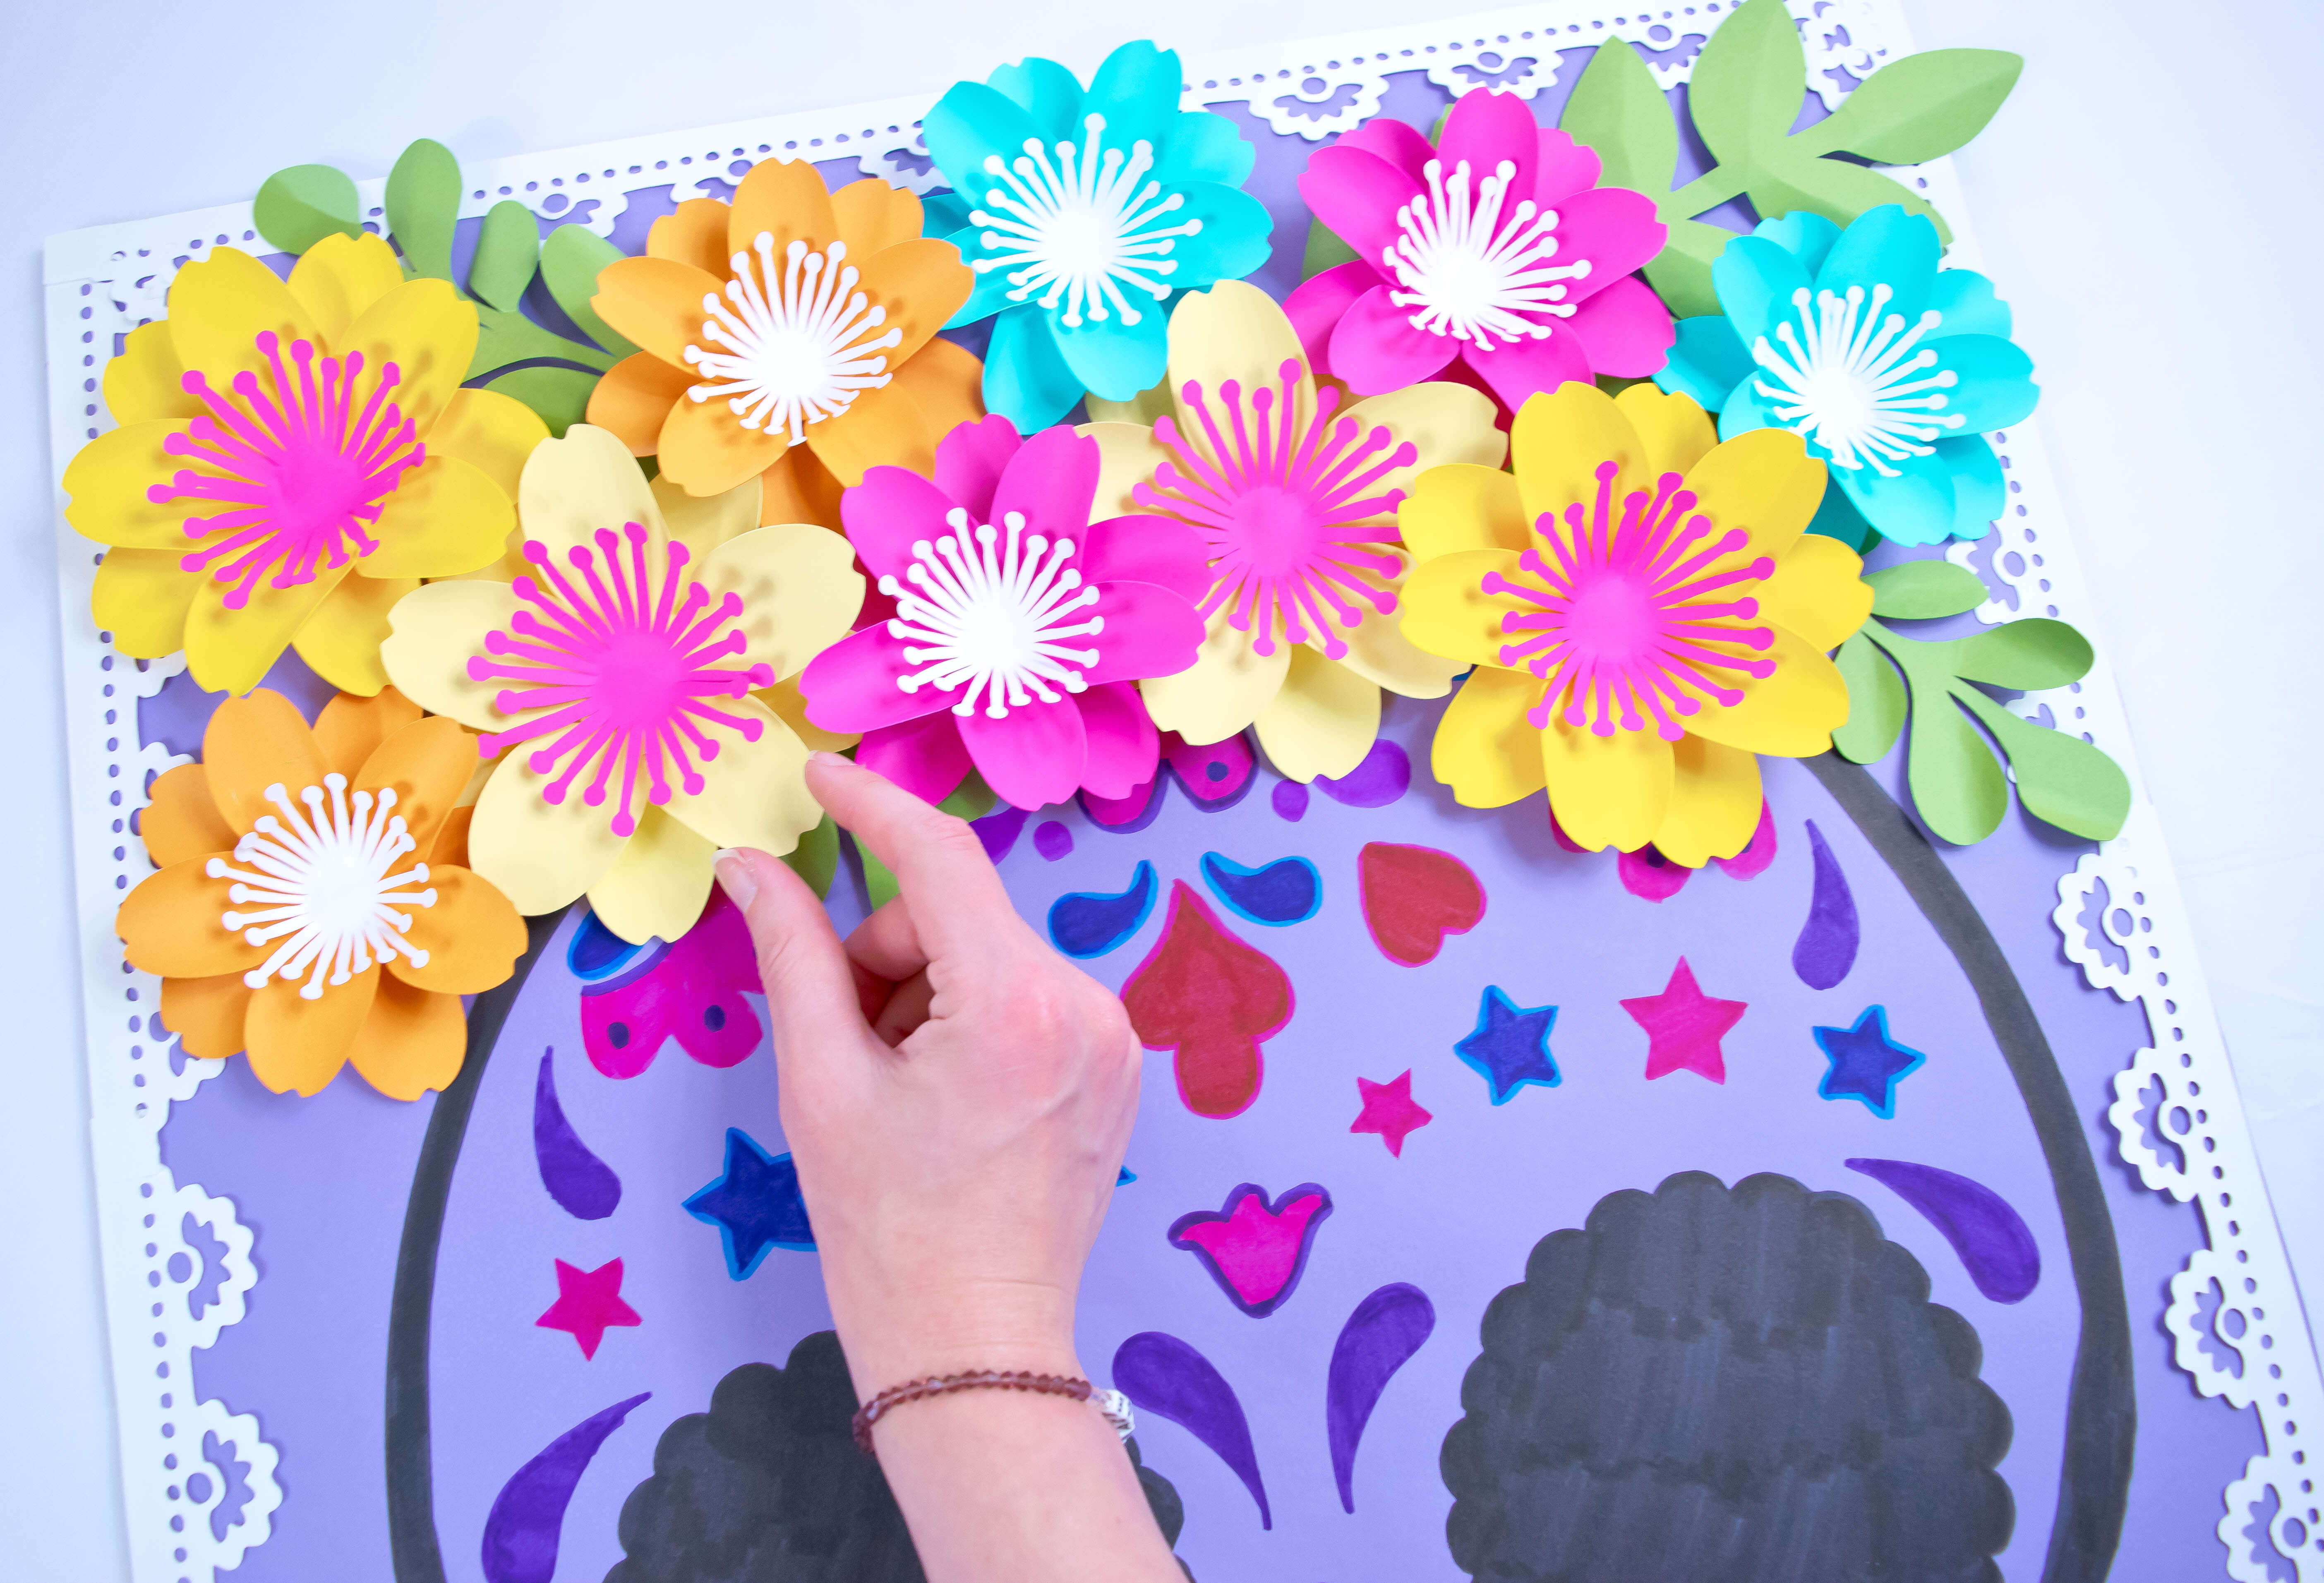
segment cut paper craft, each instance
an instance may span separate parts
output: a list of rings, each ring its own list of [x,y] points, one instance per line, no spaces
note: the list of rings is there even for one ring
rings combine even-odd
[[[1128,888],[1118,894],[1075,892],[1061,897],[1049,909],[1047,924],[1051,941],[1061,953],[1077,960],[1086,960],[1110,953],[1126,942],[1142,927],[1158,896],[1158,879],[1150,861],[1139,860]]]
[[[1976,1287],[1987,1299],[2005,1305],[2019,1302],[2034,1291],[2042,1275],[2039,1247],[2024,1219],[1997,1192],[1971,1178],[1932,1166],[1904,1161],[1851,1157],[1843,1162],[1846,1167],[1880,1181],[1924,1217],[1950,1244]]]
[[[1896,1083],[1926,1063],[1925,1054],[1894,1042],[1888,1032],[1885,1006],[1875,1005],[1867,1008],[1851,1027],[1814,1026],[1811,1032],[1828,1060],[1830,1069],[1819,1083],[1818,1092],[1826,1100],[1856,1099],[1884,1119],[1894,1118]]]
[[[1078,799],[1094,825],[1117,834],[1137,833],[1148,828],[1162,810],[1166,784],[1175,781],[1195,805],[1207,812],[1220,812],[1237,804],[1252,786],[1257,761],[1247,741],[1240,732],[1203,747],[1187,744],[1173,732],[1161,735],[1161,756],[1154,778],[1120,798],[1106,798],[1084,790]]]
[[[642,971],[584,989],[580,1000],[585,1050],[594,1068],[610,1078],[625,1079],[642,1073],[673,1037],[691,1058],[706,1066],[724,1069],[746,1060],[761,1041],[762,1027],[744,992],[761,992],[755,953],[742,916],[721,890],[713,890],[697,923]]]
[[[694,1218],[718,1229],[728,1273],[733,1281],[746,1280],[774,1248],[811,1253],[816,1247],[791,1155],[770,1155],[742,1129],[729,1127],[725,1134],[723,1173],[683,1201],[683,1208]]]
[[[1305,816],[1309,805],[1310,793],[1307,786],[1296,781],[1284,780],[1277,783],[1270,796],[1271,806],[1277,815],[1288,822],[1296,823]]]
[[[1792,962],[1796,975],[1812,989],[1830,989],[1846,979],[1855,962],[1859,943],[1859,924],[1852,891],[1835,855],[1813,820],[1805,822],[1813,861],[1813,887],[1809,914],[1793,949]]]
[[[481,1566],[487,1583],[554,1583],[563,1521],[576,1487],[605,1440],[624,1422],[628,1414],[651,1396],[643,1392],[597,1413],[558,1437],[511,1477],[497,1495],[486,1518],[481,1547]]]
[[[1418,1287],[1400,1283],[1379,1287],[1360,1302],[1336,1339],[1328,1367],[1326,1392],[1326,1433],[1336,1486],[1344,1512],[1354,1513],[1353,1475],[1356,1454],[1367,1423],[1390,1380],[1431,1336],[1436,1321],[1434,1304]]]
[[[1184,881],[1173,880],[1170,907],[1160,940],[1122,986],[1121,998],[1139,1040],[1148,1049],[1172,1049],[1181,1100],[1195,1114],[1221,1119],[1239,1114],[1256,1100],[1263,1077],[1263,1043],[1287,1024],[1296,1007],[1292,984],[1276,962],[1221,926],[1206,904]]]
[[[1460,1059],[1486,1079],[1493,1105],[1504,1105],[1523,1085],[1557,1087],[1563,1079],[1547,1044],[1559,1009],[1555,1006],[1521,1009],[1497,986],[1488,986],[1482,994],[1476,1029],[1452,1047]]]
[[[1356,1081],[1361,1107],[1360,1115],[1349,1128],[1351,1133],[1366,1133],[1380,1135],[1392,1156],[1399,1157],[1406,1136],[1433,1120],[1433,1113],[1419,1106],[1411,1096],[1412,1072],[1408,1070],[1388,1083],[1378,1083],[1358,1075]]]
[[[536,1326],[567,1332],[577,1341],[585,1359],[593,1359],[608,1328],[640,1326],[642,1318],[621,1297],[624,1262],[618,1257],[589,1272],[558,1259],[554,1261],[559,1296],[535,1322]]]
[[[1070,829],[1060,821],[1049,820],[1042,823],[1035,831],[1034,847],[1039,856],[1047,861],[1057,861],[1069,855],[1074,849],[1074,839]]]
[[[1406,966],[1421,966],[1435,959],[1446,935],[1467,933],[1485,916],[1486,896],[1473,870],[1453,855],[1433,848],[1377,842],[1360,848],[1358,859],[1360,893],[1366,925],[1379,949],[1390,960]]]
[[[972,823],[989,860],[997,865],[1006,858],[1013,849],[1030,816],[1028,810],[1003,805],[991,814]]]
[[[1224,906],[1246,921],[1270,926],[1289,925],[1313,917],[1321,907],[1323,897],[1321,877],[1313,862],[1304,858],[1287,857],[1254,868],[1247,868],[1215,851],[1204,854],[1199,862],[1204,880]]]
[[[1373,743],[1363,760],[1343,778],[1315,777],[1314,787],[1342,805],[1362,808],[1384,807],[1401,798],[1409,788],[1412,772],[1409,757],[1399,744],[1382,738]]]
[[[1711,998],[1702,993],[1684,956],[1681,956],[1662,994],[1620,1000],[1621,1007],[1647,1033],[1650,1042],[1645,1073],[1649,1081],[1680,1071],[1692,1071],[1718,1084],[1725,1083],[1726,1071],[1720,1041],[1748,1011],[1748,1002]]]
[[[1571,383],[1527,400],[1512,425],[1514,479],[1452,467],[1423,474],[1398,520],[1418,564],[1405,587],[1404,634],[1423,649],[1476,665],[1436,728],[1432,765],[1465,806],[1502,807],[1544,787],[1559,826],[1585,850],[1655,848],[1690,868],[1740,852],[1755,834],[1763,802],[1758,755],[1802,758],[1823,752],[1849,714],[1848,686],[1825,653],[1858,630],[1872,602],[1854,551],[1805,529],[1822,494],[1825,470],[1788,430],[1764,428],[1715,445],[1709,419],[1692,400],[1639,383],[1611,398],[1590,384]]]
[[[1137,1410],[1179,1424],[1221,1458],[1243,1483],[1258,1506],[1263,1529],[1272,1529],[1272,1518],[1246,1416],[1237,1394],[1205,1357],[1190,1344],[1166,1332],[1149,1331],[1130,1335],[1119,1347],[1111,1365],[1114,1386],[1129,1396]]]
[[[1167,1236],[1171,1246],[1194,1253],[1239,1311],[1252,1318],[1266,1318],[1290,1298],[1303,1275],[1318,1230],[1333,1209],[1330,1193],[1314,1183],[1302,1183],[1270,1201],[1263,1188],[1247,1182],[1231,1191],[1220,1211],[1193,1211],[1175,1220]]]
[[[608,1218],[619,1205],[622,1189],[618,1175],[579,1138],[564,1114],[557,1094],[554,1073],[554,1051],[545,1050],[536,1081],[532,1131],[536,1163],[543,1187],[559,1206],[579,1219],[595,1220]]]

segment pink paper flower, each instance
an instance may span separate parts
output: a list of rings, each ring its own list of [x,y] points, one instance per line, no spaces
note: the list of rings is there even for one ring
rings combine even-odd
[[[1360,394],[1378,394],[1436,377],[1463,378],[1489,391],[1512,411],[1532,393],[1604,374],[1642,378],[1661,369],[1674,335],[1671,315],[1634,272],[1661,251],[1666,235],[1649,197],[1598,184],[1599,158],[1563,133],[1537,126],[1523,99],[1480,88],[1459,98],[1446,117],[1438,145],[1396,118],[1378,116],[1313,157],[1298,188],[1315,216],[1360,256],[1305,281],[1285,303],[1318,374],[1339,379]]]
[[[1193,663],[1204,630],[1194,605],[1211,580],[1203,548],[1193,529],[1169,517],[1125,516],[1091,522],[1102,465],[1097,443],[1060,426],[1023,439],[1004,418],[955,427],[936,447],[934,481],[900,467],[874,467],[841,501],[848,537],[896,612],[857,630],[811,662],[801,681],[809,721],[827,731],[864,733],[857,760],[933,802],[953,791],[973,764],[1001,798],[1034,809],[1087,790],[1096,796],[1120,798],[1156,774],[1159,737],[1133,682],[1181,671]]]

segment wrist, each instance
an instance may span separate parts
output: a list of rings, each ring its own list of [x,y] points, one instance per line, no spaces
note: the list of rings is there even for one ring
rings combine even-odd
[[[1074,1342],[1071,1301],[1013,1293],[1007,1302],[992,1301],[989,1294],[964,1293],[912,1302],[859,1305],[833,1293],[834,1321],[861,1400],[908,1381],[982,1370],[1019,1371],[1067,1376],[1084,1376]]]

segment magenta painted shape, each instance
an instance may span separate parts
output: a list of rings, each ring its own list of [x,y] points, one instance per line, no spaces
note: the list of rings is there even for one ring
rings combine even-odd
[[[558,1437],[511,1477],[496,1496],[487,1517],[481,1547],[481,1566],[487,1583],[553,1583],[561,1538],[561,1524],[576,1485],[604,1442],[651,1393],[641,1393],[598,1413]]]
[[[1239,732],[1217,742],[1200,746],[1188,744],[1175,732],[1165,732],[1161,739],[1161,754],[1187,793],[1199,805],[1214,808],[1240,796],[1248,787],[1257,764],[1246,736]]]
[[[1618,854],[1618,870],[1622,885],[1630,894],[1656,904],[1681,891],[1696,870],[1671,861],[1650,845],[1637,851],[1625,851]]]
[[[1763,798],[1760,818],[1751,839],[1735,857],[1711,859],[1730,877],[1743,880],[1754,879],[1771,864],[1777,854],[1777,834],[1771,810]]]
[[[1360,1104],[1360,1115],[1348,1129],[1352,1133],[1370,1133],[1381,1137],[1392,1156],[1399,1157],[1407,1135],[1433,1120],[1433,1113],[1417,1104],[1411,1095],[1412,1072],[1409,1069],[1387,1083],[1378,1083],[1359,1075],[1356,1079]]]
[[[594,1067],[611,1078],[632,1078],[649,1068],[666,1042],[674,1037],[691,1058],[713,1068],[733,1067],[746,1059],[760,1043],[762,1025],[743,994],[761,991],[753,947],[742,916],[721,890],[715,889],[700,919],[643,975],[582,991],[582,1018],[585,1050]]]
[[[593,1359],[608,1328],[639,1326],[642,1318],[620,1296],[624,1273],[623,1260],[616,1257],[594,1270],[584,1270],[561,1259],[553,1260],[559,1293],[555,1302],[534,1321],[537,1327],[565,1331],[574,1337],[586,1359]]]
[[[1178,1338],[1157,1330],[1134,1334],[1122,1342],[1112,1360],[1113,1385],[1130,1397],[1137,1411],[1178,1423],[1217,1454],[1244,1484],[1259,1509],[1263,1529],[1271,1529],[1271,1514],[1246,1415],[1234,1390],[1199,1350]]]
[[[1433,1302],[1417,1287],[1400,1282],[1377,1289],[1360,1302],[1337,1337],[1329,1366],[1326,1390],[1327,1438],[1336,1486],[1345,1513],[1355,1512],[1352,1480],[1356,1452],[1367,1422],[1390,1379],[1432,1335],[1435,1319]]]
[[[2009,1305],[2022,1301],[2037,1287],[2042,1269],[2038,1245],[2023,1219],[1997,1192],[1971,1178],[1926,1164],[1890,1159],[1849,1158],[1844,1165],[1883,1183],[1931,1222],[1954,1249],[1978,1291],[1990,1301]]]
[[[1231,1190],[1221,1211],[1196,1211],[1179,1217],[1167,1232],[1170,1245],[1195,1253],[1237,1308],[1255,1319],[1271,1314],[1293,1293],[1305,1269],[1317,1229],[1333,1210],[1329,1192],[1315,1184],[1303,1183],[1270,1203],[1263,1188],[1247,1182]]]
[[[1691,1071],[1721,1085],[1727,1077],[1720,1041],[1748,1010],[1748,1002],[1711,998],[1702,993],[1685,958],[1680,957],[1665,990],[1659,995],[1622,999],[1619,1004],[1648,1035],[1650,1045],[1645,1075],[1650,1081],[1681,1071]]]

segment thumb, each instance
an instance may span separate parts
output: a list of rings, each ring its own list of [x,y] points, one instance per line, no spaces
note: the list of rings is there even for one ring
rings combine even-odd
[[[810,1045],[818,1033],[867,1030],[851,967],[822,904],[807,883],[784,862],[757,849],[720,850],[714,861],[714,872],[728,897],[743,914],[752,940],[779,1063]]]

